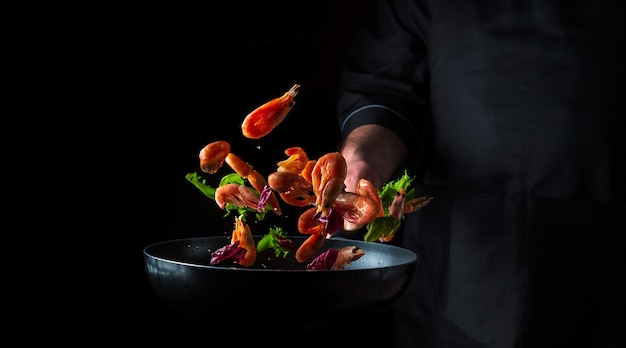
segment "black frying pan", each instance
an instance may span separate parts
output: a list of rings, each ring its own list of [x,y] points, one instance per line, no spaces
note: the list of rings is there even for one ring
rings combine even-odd
[[[404,293],[412,278],[418,257],[414,252],[392,245],[340,238],[327,239],[320,253],[330,248],[341,248],[345,246],[357,246],[365,251],[365,255],[342,270],[331,270],[311,271],[305,269],[307,263],[298,263],[292,254],[285,258],[276,256],[273,250],[266,250],[258,254],[256,264],[248,268],[231,264],[225,265],[209,265],[210,253],[231,242],[228,237],[201,237],[160,242],[147,246],[144,250],[145,267],[150,284],[159,296],[186,315],[207,321],[250,320],[261,314],[265,317],[269,314],[287,320],[293,318],[301,323],[312,322],[330,318],[336,319],[345,316],[352,316],[388,307]],[[298,246],[305,240],[306,236],[289,237]],[[255,236],[255,241],[259,240],[261,236]]]

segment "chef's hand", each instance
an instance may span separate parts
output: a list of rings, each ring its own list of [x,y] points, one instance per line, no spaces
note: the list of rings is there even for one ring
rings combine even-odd
[[[355,192],[359,180],[362,178],[369,180],[378,190],[388,180],[397,168],[401,166],[406,159],[407,153],[404,143],[395,133],[384,127],[370,124],[361,126],[354,129],[345,139],[340,151],[345,159],[347,164],[347,174],[344,181],[345,185],[345,190],[349,192]],[[344,229],[347,231],[354,231],[364,227],[345,221],[344,222]]]

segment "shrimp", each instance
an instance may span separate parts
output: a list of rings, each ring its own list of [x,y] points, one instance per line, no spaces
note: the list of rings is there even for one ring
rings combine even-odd
[[[404,214],[406,198],[406,194],[404,189],[400,188],[396,193],[392,202],[388,209],[388,216],[398,219],[402,219],[403,214]],[[379,239],[379,241],[384,242],[390,242],[396,234],[394,230],[392,234],[386,235],[382,235]]]
[[[232,183],[229,183],[218,187],[215,191],[215,201],[221,209],[225,209],[227,203],[240,207],[248,207],[259,211],[258,202],[259,204],[259,197],[256,193],[246,186]]]
[[[312,185],[308,182],[300,175],[285,171],[271,173],[268,177],[268,184],[273,190],[277,191],[283,200],[290,205],[302,207],[311,205],[315,202],[316,198],[312,191]]]
[[[365,253],[363,250],[355,246],[348,246],[338,249],[330,248],[320,254],[307,265],[306,270],[339,270],[343,269],[353,261],[355,261],[362,257]]]
[[[406,194],[405,189],[401,188],[394,195],[392,202],[388,208],[387,216],[384,219],[385,223],[378,226],[377,235],[379,235],[378,240],[381,242],[389,242],[393,239],[402,219],[403,219],[404,215],[414,212],[426,206],[434,197],[422,197],[414,198],[408,201],[406,199]]]
[[[347,165],[344,157],[338,152],[332,152],[324,155],[317,160],[311,174],[313,190],[317,198],[316,199],[317,212],[324,216],[328,215],[330,209],[338,196],[344,189],[344,182],[347,172]]]
[[[247,179],[248,177],[254,170],[249,164],[244,161],[239,157],[233,153],[228,153],[225,158],[225,162],[238,174],[242,177]]]
[[[434,197],[429,197],[424,196],[420,197],[414,198],[408,201],[405,201],[403,209],[403,214],[408,214],[419,210],[429,204],[429,203],[433,198]]]
[[[305,164],[305,165],[300,174],[307,182],[312,183],[312,173],[316,163],[317,163],[317,160],[311,159]]]
[[[246,267],[252,266],[255,263],[257,255],[256,245],[248,225],[239,216],[235,218],[235,227],[231,236],[230,244],[226,245],[211,253],[210,265],[217,264],[228,261],[234,262]]]
[[[305,167],[308,161],[309,161],[307,153],[300,147],[292,147],[285,150],[285,154],[289,156],[288,158],[284,160],[277,163],[278,166],[277,171],[280,172],[284,171],[292,173],[299,174]]]
[[[380,217],[384,216],[384,209],[379,195],[375,186],[368,180],[362,177],[357,183],[356,193],[362,196],[368,197],[372,199],[376,202],[379,209],[378,215],[375,217]]]
[[[205,146],[199,153],[200,167],[203,172],[211,174],[215,173],[222,165],[230,151],[231,148],[229,143],[225,141],[215,141]]]
[[[326,233],[312,233],[300,246],[296,251],[295,256],[296,260],[301,263],[306,261],[312,258],[322,247],[326,239]]]
[[[299,83],[294,85],[280,97],[275,98],[263,104],[248,114],[244,119],[241,126],[242,132],[245,137],[251,139],[258,139],[263,137],[270,133],[273,129],[281,123],[295,104],[294,98],[297,94],[300,87]]]
[[[351,192],[344,191],[339,194],[332,207],[334,212],[342,216],[345,221],[358,225],[365,225],[376,218],[381,216],[380,211],[380,205],[377,201],[370,197]]]
[[[326,224],[322,221],[316,218],[316,207],[312,207],[303,212],[299,217],[297,226],[300,233],[305,234],[321,234],[325,233]]]
[[[242,260],[238,261],[240,265],[248,267],[253,265],[255,263],[257,255],[256,249],[256,245],[250,230],[249,226],[239,217],[235,217],[235,228],[232,234],[231,239],[231,244],[239,242],[238,246],[246,250]]]
[[[280,171],[272,173],[268,176],[268,183],[271,188],[279,192],[285,192],[290,190],[299,189],[308,189],[312,190],[312,185],[308,182],[300,175],[289,172],[283,171]]]
[[[406,194],[404,189],[400,188],[396,193],[392,202],[388,209],[388,215],[396,218],[401,219],[404,212],[404,207],[406,200]]]
[[[355,246],[347,246],[338,250],[337,258],[333,264],[332,267],[333,270],[340,270],[344,268],[344,267],[361,258],[365,253],[363,250]]]
[[[260,193],[264,190],[266,185],[269,186],[264,177],[257,171],[236,155],[232,153],[228,153],[225,159],[226,163],[238,174],[244,178]],[[272,191],[267,201],[273,212],[278,216],[282,215],[282,211],[280,207],[279,202],[275,195]]]

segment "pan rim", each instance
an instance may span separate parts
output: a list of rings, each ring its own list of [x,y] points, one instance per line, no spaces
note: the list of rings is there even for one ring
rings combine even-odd
[[[321,270],[289,269],[265,268],[234,266],[214,265],[194,263],[166,258],[152,253],[151,250],[162,245],[168,244],[206,240],[216,240],[222,238],[226,240],[231,238],[227,236],[205,236],[199,237],[179,238],[152,243],[143,248],[143,253],[144,257],[167,263],[203,269],[222,271],[278,273],[307,273],[338,272],[335,270]],[[418,254],[411,250],[393,245],[374,242],[368,242],[341,237],[327,239],[330,241],[351,242],[355,243],[359,247],[372,244],[378,245],[374,248],[387,248],[390,252],[394,251],[403,253],[407,261],[395,263],[392,265],[377,267],[359,267],[342,269],[341,272],[353,272],[370,271],[375,269],[379,269],[403,267],[417,262],[419,258]],[[295,240],[304,240],[308,236],[288,236]],[[252,235],[257,240],[263,236],[260,235]]]

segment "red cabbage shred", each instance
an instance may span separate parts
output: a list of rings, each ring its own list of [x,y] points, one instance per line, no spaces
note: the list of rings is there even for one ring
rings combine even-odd
[[[230,261],[235,263],[239,263],[243,258],[247,251],[243,248],[238,246],[240,241],[235,242],[227,245],[215,251],[211,254],[210,264],[213,265]]]
[[[338,254],[338,250],[330,248],[319,255],[308,264],[306,268],[308,270],[327,270],[331,269],[337,258]]]

